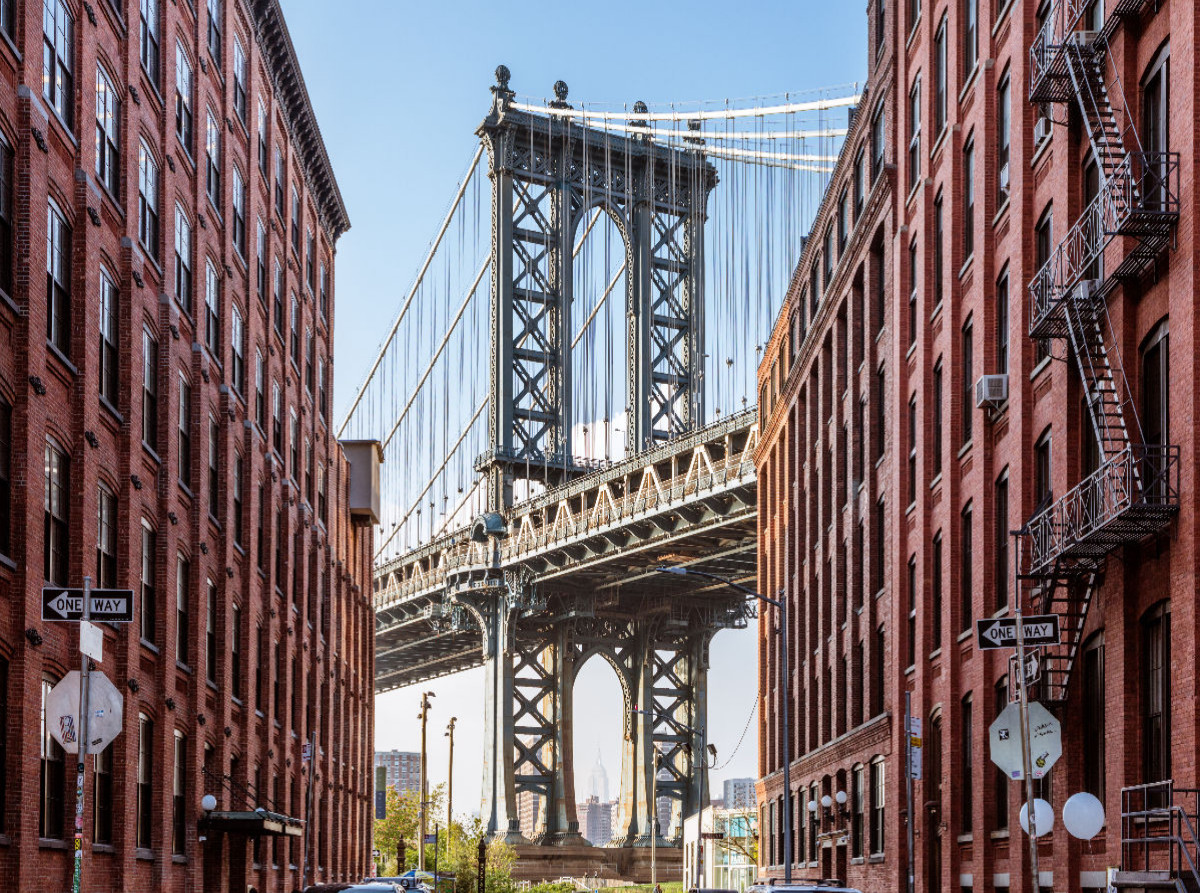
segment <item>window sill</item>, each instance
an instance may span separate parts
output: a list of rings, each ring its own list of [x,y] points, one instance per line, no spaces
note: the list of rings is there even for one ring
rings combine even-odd
[[[110,414],[118,424],[123,424],[124,420],[123,416],[107,398],[100,394],[99,399],[100,406]]]
[[[968,255],[958,272],[958,278],[961,280],[965,275],[973,264],[974,258],[974,253],[972,249],[972,253]]]
[[[1033,155],[1030,164],[1031,169],[1037,166],[1042,157],[1053,142],[1053,131],[1051,131],[1051,135],[1043,139],[1039,144],[1035,145]]]
[[[65,840],[49,838],[38,838],[38,849],[67,850],[67,844]]]
[[[916,508],[917,503],[915,499],[908,504],[908,505],[905,511],[906,516],[912,515]]]
[[[1037,364],[1031,372],[1029,378],[1032,383],[1050,364],[1052,357],[1048,355],[1040,361]]]
[[[148,454],[155,464],[161,466],[162,461],[156,450],[143,440],[142,445],[143,450]]]
[[[46,345],[49,352],[53,356],[66,367],[72,376],[77,376],[79,372],[77,368],[58,347],[47,339]]]
[[[910,359],[915,352],[917,347],[917,342],[918,341],[914,340],[907,349],[905,356],[906,360]]]
[[[179,854],[172,854],[172,864],[188,864],[188,859],[185,855]]]
[[[21,315],[21,309],[3,289],[0,289],[0,305],[8,308],[10,312],[17,316]]]
[[[192,667],[187,663],[183,661],[177,660],[176,663],[176,668],[183,671],[190,675],[194,672],[193,671]]]
[[[14,572],[18,569],[16,562],[2,553],[0,553],[0,566],[5,567]]]
[[[35,94],[42,102],[48,113],[48,118],[61,129],[63,135],[78,151],[79,143],[72,128],[63,118],[59,112],[45,96],[40,92]]]
[[[962,459],[973,447],[973,438],[962,445],[957,452],[957,458]]]
[[[992,31],[994,37],[1003,25],[1009,11],[1014,4],[1016,0],[1004,0],[1004,3],[996,15],[996,21]]]
[[[154,853],[152,849],[140,847],[136,847],[134,852],[135,854],[135,859],[139,861],[155,861]]]
[[[24,60],[23,59],[22,55],[10,35],[5,31],[0,28],[0,39],[7,45],[9,49],[14,55],[18,63]]]
[[[111,854],[115,853],[115,847],[111,844],[97,843],[93,843],[91,849],[93,853],[98,853]]]
[[[140,645],[154,654],[158,656],[160,652],[157,646],[144,638],[140,638]]]
[[[957,843],[962,844],[973,843],[973,833],[968,832],[957,836],[956,841]]]
[[[880,853],[874,854],[868,857],[868,863],[873,864],[882,863],[885,859],[884,854]]]
[[[944,301],[940,299],[931,312],[929,321],[932,323],[936,320],[943,310]]]
[[[943,475],[942,472],[938,472],[934,478],[930,482],[928,486],[929,490],[933,490],[941,484],[942,479]]]
[[[993,831],[989,833],[989,838],[992,840],[1008,840],[1010,836],[1010,833],[1008,829],[1003,829],[1001,830]]]
[[[209,689],[217,693],[219,690],[217,683],[211,679],[206,679],[206,684]]]
[[[1001,201],[992,219],[992,225],[995,229],[1001,220],[1007,213],[1011,204],[1011,184],[1008,192],[1005,192]]]
[[[957,643],[962,643],[971,640],[974,632],[974,629],[968,628],[960,633],[956,638]]]
[[[977,58],[971,71],[964,80],[964,84],[958,96],[958,104],[962,104],[973,87],[981,67]],[[978,30],[975,35],[978,36]]]

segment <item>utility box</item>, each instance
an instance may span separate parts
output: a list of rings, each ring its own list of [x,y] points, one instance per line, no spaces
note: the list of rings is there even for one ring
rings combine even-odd
[[[349,507],[351,522],[357,526],[378,525],[380,516],[380,465],[384,459],[380,442],[376,440],[342,440],[341,444],[350,466]]]

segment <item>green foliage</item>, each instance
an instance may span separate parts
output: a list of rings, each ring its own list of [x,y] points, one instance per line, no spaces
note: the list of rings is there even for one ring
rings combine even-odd
[[[652,893],[654,888],[653,885],[645,884],[643,885],[632,885],[613,888],[621,893]],[[673,882],[660,882],[659,885],[663,893],[682,893],[683,887],[681,880]]]
[[[380,851],[380,870],[384,876],[397,875],[418,865],[417,842],[419,835],[419,796],[414,792],[401,794],[389,786],[386,793],[386,819],[374,821],[374,847]],[[444,785],[439,785],[431,792],[427,822],[427,833],[434,834],[435,824],[443,814]],[[398,844],[402,839],[405,845],[405,865],[397,866]],[[443,827],[438,849],[439,859],[444,858],[446,850],[446,835]],[[426,868],[432,868],[434,851],[431,844],[426,848]]]
[[[576,887],[573,883],[561,882],[548,882],[531,886],[526,893],[575,893]]]

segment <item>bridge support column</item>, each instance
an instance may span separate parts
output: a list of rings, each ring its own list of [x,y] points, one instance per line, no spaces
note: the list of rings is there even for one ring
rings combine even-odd
[[[569,624],[560,624],[554,631],[551,645],[547,650],[547,660],[552,661],[553,699],[553,714],[557,720],[554,725],[552,746],[554,751],[550,789],[545,808],[546,824],[542,842],[546,844],[562,845],[583,843],[577,815],[574,776],[573,749],[573,697],[574,671]]]

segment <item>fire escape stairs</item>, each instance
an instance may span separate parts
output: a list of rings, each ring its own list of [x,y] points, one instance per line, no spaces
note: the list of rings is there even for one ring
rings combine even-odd
[[[1119,78],[1105,81],[1110,59],[1108,41],[1120,15],[1113,15],[1102,32],[1075,31],[1085,5],[1077,0],[1059,0],[1032,48],[1031,101],[1077,103],[1098,170],[1099,192],[1032,280],[1030,337],[1065,339],[1081,379],[1098,450],[1098,467],[1060,499],[1038,509],[1026,525],[1027,563],[1023,578],[1032,585],[1033,604],[1040,612],[1058,614],[1063,638],[1043,653],[1042,697],[1051,704],[1064,705],[1074,664],[1081,647],[1088,611],[1108,554],[1161,532],[1178,512],[1179,447],[1145,442],[1108,314],[1107,297],[1119,283],[1141,275],[1170,243],[1179,214],[1177,154],[1143,152],[1129,117]],[[1120,263],[1105,276],[1105,250],[1117,237],[1131,237]],[[1121,15],[1137,14],[1144,4],[1131,0],[1121,4]]]

